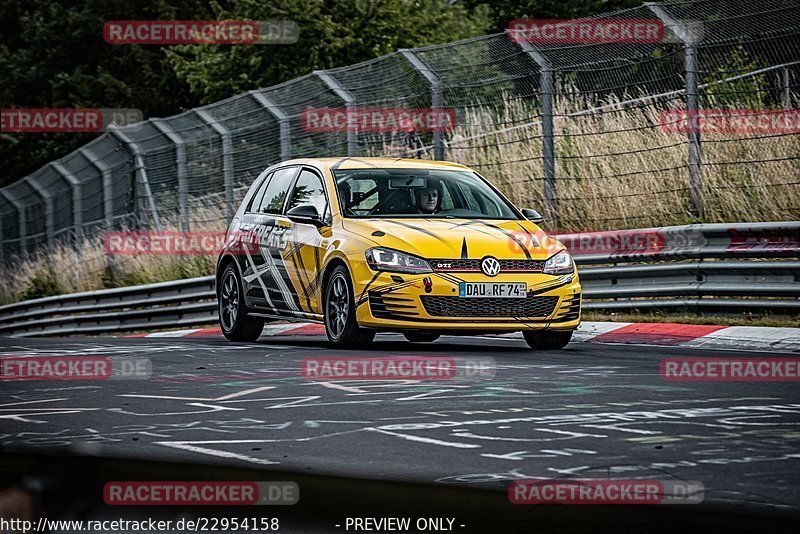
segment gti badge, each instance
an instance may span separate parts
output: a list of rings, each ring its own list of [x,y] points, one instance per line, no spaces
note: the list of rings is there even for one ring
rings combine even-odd
[[[483,273],[488,276],[493,277],[497,275],[500,271],[500,262],[495,258],[491,256],[486,256],[481,262],[480,266]]]

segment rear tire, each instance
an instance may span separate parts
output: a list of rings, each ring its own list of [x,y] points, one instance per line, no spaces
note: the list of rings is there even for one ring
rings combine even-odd
[[[218,309],[220,325],[223,335],[229,340],[250,342],[255,341],[261,336],[265,322],[262,318],[248,317],[243,297],[244,293],[242,284],[237,271],[234,265],[228,265],[224,271],[217,289]]]
[[[404,332],[403,335],[409,342],[414,343],[433,342],[437,340],[440,336],[440,334],[431,333],[425,332],[411,331],[409,332]]]
[[[555,350],[562,349],[567,346],[571,339],[573,331],[537,330],[523,331],[524,338],[529,347],[534,350]]]
[[[356,319],[355,303],[353,287],[348,270],[342,265],[338,265],[332,271],[325,286],[324,313],[326,332],[330,344],[337,347],[352,347],[371,343],[375,336],[375,331],[364,329],[358,326]]]

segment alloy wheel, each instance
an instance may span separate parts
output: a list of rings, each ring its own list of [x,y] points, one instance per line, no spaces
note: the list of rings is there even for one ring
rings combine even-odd
[[[223,328],[227,331],[233,330],[238,315],[239,295],[238,284],[234,273],[228,272],[223,282],[220,294],[220,318]]]

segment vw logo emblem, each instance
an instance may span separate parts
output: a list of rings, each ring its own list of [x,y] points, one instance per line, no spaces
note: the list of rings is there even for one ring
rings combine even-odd
[[[500,262],[495,258],[490,256],[486,256],[481,262],[480,266],[483,273],[488,276],[493,277],[497,275],[500,271]]]

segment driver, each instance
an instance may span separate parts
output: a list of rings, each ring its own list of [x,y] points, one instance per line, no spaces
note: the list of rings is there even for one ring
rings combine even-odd
[[[439,191],[435,186],[428,184],[427,187],[415,190],[416,203],[415,203],[418,214],[432,214],[436,212],[439,198]]]

